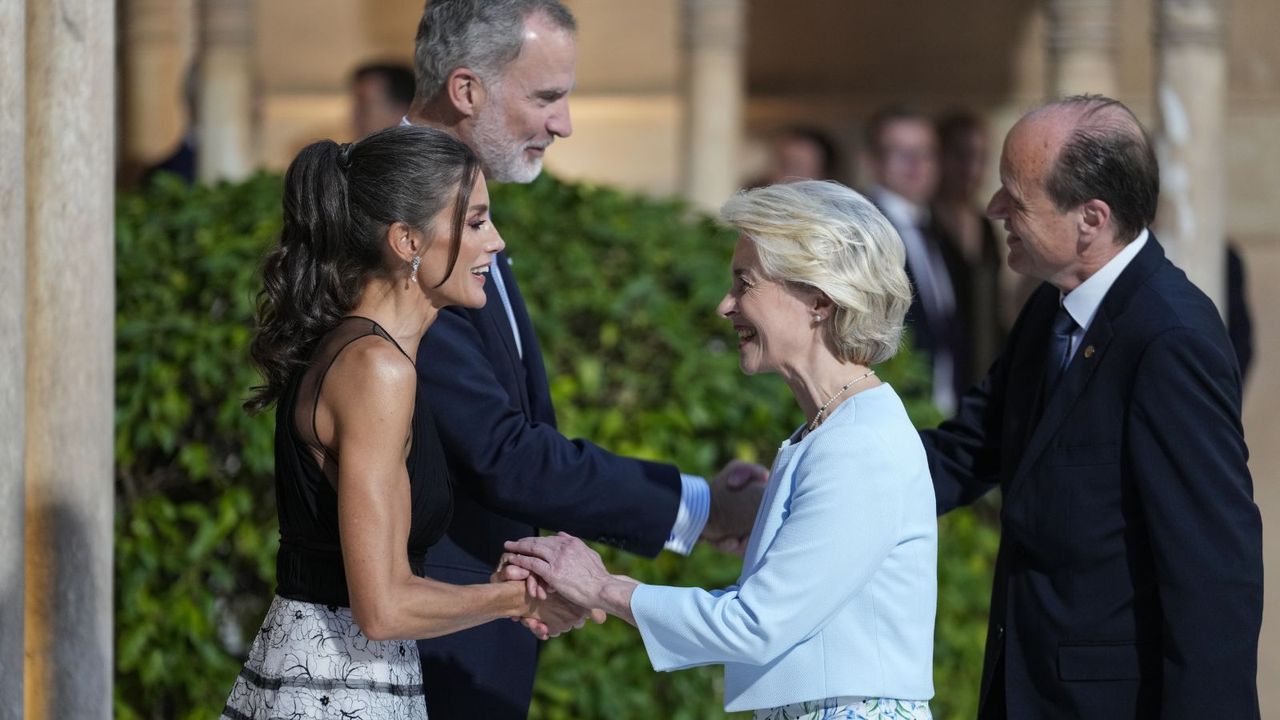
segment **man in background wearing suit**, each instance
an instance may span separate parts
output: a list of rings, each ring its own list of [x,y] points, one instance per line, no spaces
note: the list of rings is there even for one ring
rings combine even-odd
[[[955,410],[957,397],[964,388],[957,385],[957,379],[968,376],[969,336],[965,316],[959,312],[955,278],[964,272],[963,259],[941,240],[929,207],[939,180],[937,136],[931,119],[917,111],[901,107],[889,107],[877,112],[867,124],[866,147],[874,182],[867,194],[900,234],[906,254],[906,269],[914,291],[906,322],[914,347],[931,360],[933,403],[945,414]]]
[[[498,563],[505,542],[537,534],[538,527],[562,530],[649,557],[665,548],[687,554],[700,537],[724,547],[748,536],[762,490],[756,481],[740,492],[727,489],[728,480],[765,479],[765,468],[733,462],[710,484],[671,465],[616,456],[585,440],[570,440],[559,434],[537,338],[504,251],[494,257],[485,287],[489,302],[480,310],[449,308],[442,312],[418,350],[419,406],[434,412],[457,489],[450,533],[428,554],[428,576],[453,583],[484,582]],[[556,138],[572,134],[568,97],[575,80],[575,20],[558,0],[438,0],[427,5],[419,28],[415,54],[416,96],[406,122],[435,127],[455,135],[477,153],[488,182],[531,182],[540,173],[543,155]],[[537,656],[537,641],[518,624],[502,621],[420,643],[428,711],[433,720],[525,718],[531,697]],[[511,228],[511,247],[518,248],[518,228]]]
[[[1000,167],[1001,187],[989,202],[988,215],[1008,230],[1010,268],[1044,282],[1027,301],[1001,355],[985,378],[964,396],[956,417],[924,434],[940,513],[971,502],[995,486],[1003,490],[1002,535],[995,573],[979,712],[980,718],[1145,718],[1190,717],[1257,718],[1256,666],[1262,607],[1261,520],[1254,502],[1241,421],[1241,379],[1218,309],[1167,258],[1150,230],[1158,195],[1158,169],[1149,139],[1131,112],[1116,100],[1080,95],[1051,103],[1019,120],[1005,141]]]

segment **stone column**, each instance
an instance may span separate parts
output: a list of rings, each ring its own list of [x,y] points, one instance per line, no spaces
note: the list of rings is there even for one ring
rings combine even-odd
[[[1157,89],[1160,163],[1162,185],[1157,233],[1174,260],[1222,310],[1225,306],[1226,171],[1225,166],[1226,64],[1222,0],[1156,0]]]
[[[1116,15],[1113,0],[1048,0],[1048,7],[1049,94],[1054,97],[1084,93],[1096,93],[1114,97],[1117,86],[1115,64],[1116,51],[1115,40]]]
[[[22,717],[24,638],[24,464],[25,332],[25,187],[24,157],[25,135],[25,2],[0,2],[0,99],[0,148],[4,148],[5,161],[0,164],[0,215],[5,225],[0,237],[0,324],[0,699],[0,720]]]
[[[27,0],[26,4],[26,256],[25,631],[24,704],[26,718],[110,718],[112,710],[113,428],[115,15],[114,3],[97,0]]]
[[[253,103],[252,7],[249,0],[201,0],[199,17],[203,32],[198,61],[201,75],[198,109],[197,175],[202,182],[244,179],[254,168],[252,137]]]
[[[184,14],[191,10],[189,0],[121,0],[122,70],[121,104],[124,128],[122,159],[129,166],[146,167],[165,159],[176,149],[191,120],[185,100],[185,81],[187,62],[182,29],[189,24]]]
[[[685,113],[683,175],[684,197],[697,207],[714,212],[740,185],[738,177],[744,109],[745,80],[744,63],[745,27],[745,5],[743,0],[683,0],[685,67]]]

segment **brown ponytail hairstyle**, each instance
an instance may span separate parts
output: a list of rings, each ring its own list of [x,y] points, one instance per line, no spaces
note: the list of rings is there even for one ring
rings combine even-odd
[[[350,311],[368,280],[385,271],[382,245],[389,227],[398,222],[426,232],[433,218],[453,202],[449,262],[441,283],[451,275],[457,262],[466,210],[480,167],[470,148],[444,132],[424,127],[402,126],[379,131],[354,144],[340,146],[326,139],[303,148],[286,172],[283,202],[283,227],[278,244],[267,254],[262,271],[263,288],[259,295],[255,336],[250,347],[250,355],[266,381],[244,405],[252,413],[268,407],[278,399],[295,372],[306,366],[318,340]]]

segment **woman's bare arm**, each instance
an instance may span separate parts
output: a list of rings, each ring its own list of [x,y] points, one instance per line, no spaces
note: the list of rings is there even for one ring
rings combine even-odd
[[[371,639],[418,639],[448,634],[499,618],[537,616],[539,601],[527,595],[522,581],[459,586],[413,576],[406,551],[410,527],[410,485],[405,463],[415,395],[416,376],[413,365],[392,346],[375,338],[358,340],[340,354],[325,381],[320,402],[332,422],[332,441],[326,443],[338,452],[338,507],[340,534],[352,612],[362,631]]]

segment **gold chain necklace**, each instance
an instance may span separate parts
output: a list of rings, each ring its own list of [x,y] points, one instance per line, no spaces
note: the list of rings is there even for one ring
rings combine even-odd
[[[811,432],[819,425],[823,422],[825,413],[827,409],[833,402],[847,391],[853,385],[875,374],[875,370],[870,370],[865,373],[851,380],[844,385],[823,404],[807,427],[807,430]]]

